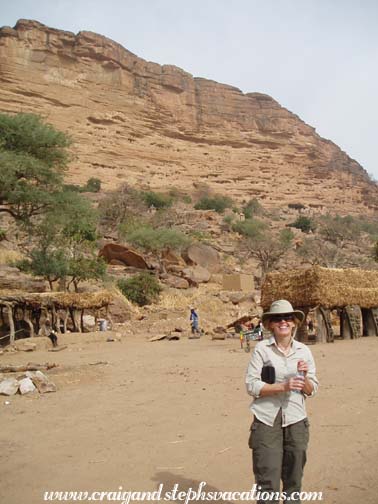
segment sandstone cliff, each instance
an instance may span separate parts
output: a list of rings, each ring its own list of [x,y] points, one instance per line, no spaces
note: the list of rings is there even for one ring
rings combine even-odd
[[[14,28],[6,27],[0,28],[0,111],[5,112],[31,112],[41,114],[55,126],[70,133],[75,141],[74,150],[75,158],[70,167],[69,176],[72,182],[82,183],[94,176],[101,179],[105,188],[111,189],[123,182],[140,185],[148,184],[155,189],[178,187],[193,191],[193,183],[205,183],[215,191],[230,195],[241,201],[256,196],[268,207],[300,202],[313,207],[345,213],[371,211],[376,208],[378,191],[360,165],[349,157],[330,141],[323,139],[310,127],[267,95],[256,93],[244,94],[236,88],[193,76],[177,67],[146,62],[109,39],[90,32],[71,33],[50,28],[35,21],[20,20]]]

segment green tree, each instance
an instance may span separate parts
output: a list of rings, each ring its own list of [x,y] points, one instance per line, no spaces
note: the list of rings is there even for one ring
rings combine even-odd
[[[209,196],[204,196],[195,204],[194,208],[197,210],[213,210],[219,213],[223,213],[226,208],[232,208],[233,202],[231,198],[225,196],[219,195],[215,195],[211,197]]]
[[[51,125],[44,123],[40,117],[32,114],[18,114],[13,116],[5,114],[0,114],[0,171],[2,181],[0,187],[0,212],[6,212],[19,222],[28,222],[32,217],[42,213],[53,204],[57,192],[61,190],[63,182],[63,175],[69,160],[68,148],[71,142],[67,135],[54,129]]]
[[[142,197],[147,206],[149,207],[153,206],[157,209],[162,209],[171,207],[173,202],[173,197],[169,195],[149,191],[147,192],[142,193]]]
[[[291,222],[290,227],[293,227],[301,230],[305,233],[309,233],[315,231],[316,227],[315,223],[313,222],[311,218],[304,216],[300,215],[292,224]]]
[[[126,235],[127,242],[142,248],[147,251],[155,253],[158,253],[165,249],[170,248],[174,250],[178,250],[183,248],[189,244],[190,240],[185,234],[175,229],[167,228],[161,228],[155,229],[149,226],[142,226],[137,229],[135,229]]]
[[[62,278],[65,278],[68,273],[69,266],[67,258],[63,250],[52,250],[47,247],[45,248],[36,248],[31,251],[28,259],[24,259],[16,262],[13,264],[19,269],[34,276],[40,276],[47,280],[52,291],[53,289],[53,283]]]
[[[240,221],[236,222],[232,225],[232,230],[238,233],[245,237],[253,239],[260,238],[262,237],[264,233],[268,226],[261,220],[249,218],[244,221]]]
[[[158,300],[160,293],[162,289],[156,277],[147,272],[143,272],[130,278],[118,280],[117,285],[121,292],[131,301],[141,306],[150,304]]]
[[[16,263],[17,267],[34,275],[41,275],[48,280],[51,289],[53,282],[62,279],[67,279],[67,290],[72,284],[76,292],[80,281],[92,279],[101,279],[105,276],[106,266],[102,259],[96,256],[96,242],[97,238],[96,227],[97,214],[92,208],[89,202],[79,194],[69,191],[63,191],[57,195],[54,206],[46,213],[44,217],[32,230],[35,245],[31,250],[27,259]]]

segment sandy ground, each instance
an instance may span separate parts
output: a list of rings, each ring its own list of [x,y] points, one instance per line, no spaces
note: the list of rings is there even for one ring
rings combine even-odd
[[[0,446],[1,468],[0,502],[6,504],[43,503],[43,492],[51,490],[117,491],[121,485],[124,490],[154,490],[163,482],[165,492],[178,482],[180,489],[197,488],[201,480],[207,483],[207,490],[248,490],[252,487],[251,455],[247,445],[248,431],[251,420],[249,408],[250,400],[244,389],[244,374],[250,354],[240,350],[238,340],[212,341],[205,337],[199,340],[164,341],[149,343],[142,337],[127,336],[120,342],[84,342],[79,334],[76,342],[61,352],[53,353],[42,350],[31,353],[22,352],[0,356],[0,363],[55,362],[61,365],[48,373],[58,386],[58,392],[43,395],[0,397]],[[312,430],[304,483],[304,490],[322,491],[327,504],[378,503],[378,428],[378,337],[349,341],[341,341],[311,347],[316,360],[321,387],[318,395],[306,402]]]

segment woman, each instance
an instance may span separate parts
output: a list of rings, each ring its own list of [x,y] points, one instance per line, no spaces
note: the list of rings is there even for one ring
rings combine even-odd
[[[265,328],[271,330],[271,337],[258,343],[252,355],[247,371],[246,380],[247,392],[255,398],[250,408],[254,415],[249,441],[249,445],[252,450],[253,469],[257,486],[257,490],[261,492],[260,504],[278,501],[281,479],[283,484],[282,492],[292,501],[299,500],[297,493],[301,492],[301,483],[306,457],[306,451],[309,438],[309,427],[305,407],[305,398],[315,395],[318,387],[318,381],[315,374],[315,363],[311,352],[307,346],[294,339],[297,327],[306,319],[304,313],[294,309],[287,300],[280,300],[272,303],[270,310],[262,315],[262,322]],[[275,494],[273,499],[267,497],[267,492]]]

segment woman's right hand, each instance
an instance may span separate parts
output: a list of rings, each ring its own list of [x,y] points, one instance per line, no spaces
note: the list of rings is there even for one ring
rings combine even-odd
[[[298,376],[290,378],[286,383],[285,381],[285,390],[286,392],[293,391],[302,391],[304,387],[305,383],[304,378],[299,376]]]

